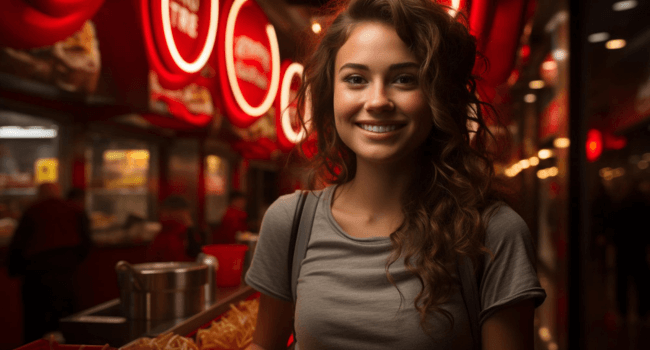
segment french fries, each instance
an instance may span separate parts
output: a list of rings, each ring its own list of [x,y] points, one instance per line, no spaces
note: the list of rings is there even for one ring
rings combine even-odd
[[[192,339],[174,334],[170,332],[162,334],[153,339],[145,337],[139,339],[134,343],[126,347],[119,349],[122,350],[200,350],[199,349]]]
[[[252,342],[252,338],[256,323],[259,305],[259,299],[253,300],[239,302],[236,306],[230,303],[230,310],[225,313],[218,321],[213,321],[209,328],[198,330],[196,336],[196,344],[192,339],[174,334],[170,332],[160,335],[155,338],[142,337],[125,347],[120,348],[120,350],[238,350],[243,349]]]
[[[243,349],[252,342],[252,338],[256,323],[259,304],[259,299],[239,302],[238,306],[230,305],[230,309],[220,320],[212,322],[210,328],[198,330],[196,337],[200,350],[236,350]]]

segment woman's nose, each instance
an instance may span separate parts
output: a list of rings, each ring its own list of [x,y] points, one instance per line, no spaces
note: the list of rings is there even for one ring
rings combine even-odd
[[[384,84],[377,84],[369,91],[369,95],[365,104],[366,111],[372,112],[389,111],[394,108],[394,104],[387,93]]]

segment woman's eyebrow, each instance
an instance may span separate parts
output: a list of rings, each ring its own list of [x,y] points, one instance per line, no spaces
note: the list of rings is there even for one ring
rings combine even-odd
[[[393,64],[389,66],[389,71],[400,70],[400,69],[409,68],[419,68],[418,64],[414,62],[402,62],[404,63],[399,63]],[[353,69],[365,70],[369,70],[368,66],[366,65],[355,63],[347,63],[343,65],[342,65],[339,70],[340,71],[346,68]]]

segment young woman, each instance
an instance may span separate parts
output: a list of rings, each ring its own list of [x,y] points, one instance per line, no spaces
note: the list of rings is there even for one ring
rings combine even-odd
[[[313,181],[330,184],[321,190],[308,249],[300,271],[295,308],[292,299],[287,268],[290,234],[298,193],[283,196],[270,206],[264,218],[253,262],[245,281],[261,293],[259,315],[251,349],[284,349],[294,324],[300,350],[325,349],[472,349],[472,338],[466,309],[459,289],[456,262],[469,257],[477,273],[481,305],[480,322],[483,349],[533,349],[533,309],[546,298],[536,276],[534,264],[535,253],[527,226],[514,211],[497,200],[492,187],[493,166],[485,145],[489,135],[476,97],[473,70],[477,46],[466,28],[432,0],[359,0],[342,5],[305,67],[304,87],[299,96],[299,105],[304,105],[307,91],[311,90],[311,130],[317,135],[317,152],[313,159]]]

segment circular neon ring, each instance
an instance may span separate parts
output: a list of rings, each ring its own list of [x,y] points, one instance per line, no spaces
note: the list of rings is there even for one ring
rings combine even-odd
[[[169,5],[169,0],[161,0],[161,4],[163,31],[169,52],[176,65],[182,70],[188,73],[193,73],[197,72],[204,67],[211,55],[215,44],[218,25],[219,13],[219,0],[211,0],[210,17],[208,33],[205,44],[200,54],[194,62],[188,62],[180,55],[172,34]]]
[[[267,112],[273,103],[278,91],[280,76],[280,56],[276,33],[273,26],[269,23],[266,27],[267,36],[271,47],[272,61],[272,75],[269,89],[267,95],[261,104],[256,107],[251,106],[244,97],[238,82],[234,65],[234,55],[233,51],[234,37],[234,31],[237,17],[240,10],[243,5],[247,0],[235,0],[230,10],[226,26],[225,41],[225,59],[227,75],[234,98],[242,111],[247,114],[254,117],[258,117]]]
[[[296,133],[291,124],[289,109],[287,108],[289,105],[289,98],[291,82],[295,74],[302,78],[304,67],[298,63],[291,63],[286,70],[282,82],[280,94],[280,111],[282,111],[281,122],[282,131],[289,141],[295,144],[300,142],[307,136],[304,128],[300,128],[300,132]],[[305,109],[305,119],[309,121],[310,119],[310,102],[307,98]]]

